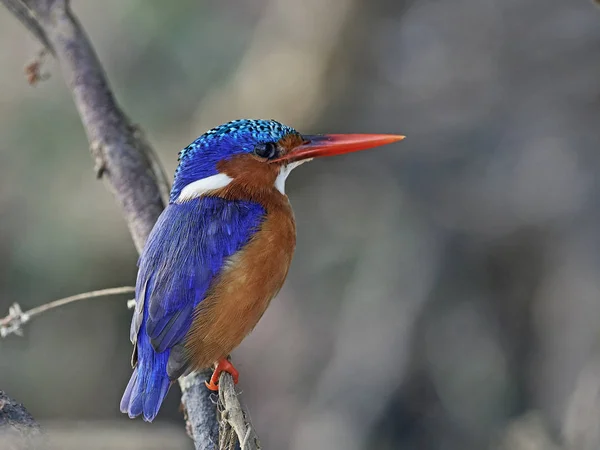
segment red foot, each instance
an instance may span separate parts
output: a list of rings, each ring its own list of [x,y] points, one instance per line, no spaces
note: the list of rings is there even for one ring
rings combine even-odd
[[[210,382],[205,382],[207,388],[213,391],[218,391],[219,387],[218,386],[219,377],[222,372],[227,372],[232,375],[234,384],[237,384],[239,379],[239,373],[227,358],[223,358],[218,361],[213,373],[209,381]]]

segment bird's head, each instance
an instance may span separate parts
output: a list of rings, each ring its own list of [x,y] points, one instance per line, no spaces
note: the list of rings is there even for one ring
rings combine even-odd
[[[283,194],[285,180],[293,168],[316,157],[336,155],[370,148],[402,140],[405,136],[391,135],[364,135],[358,134],[336,135],[302,135],[292,128],[272,120],[253,120],[243,119],[226,123],[208,131],[180,152],[178,165],[170,198],[170,202],[182,202],[200,196],[208,192],[224,188],[233,183],[249,192],[262,192],[275,188]]]

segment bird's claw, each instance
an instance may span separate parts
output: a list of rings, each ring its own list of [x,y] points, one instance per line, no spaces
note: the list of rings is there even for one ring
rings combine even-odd
[[[219,391],[219,386],[218,384],[220,376],[222,372],[226,372],[230,374],[233,378],[234,384],[237,384],[239,379],[239,372],[235,368],[231,362],[227,358],[223,358],[218,361],[213,373],[209,381],[204,383],[207,388],[212,391]]]

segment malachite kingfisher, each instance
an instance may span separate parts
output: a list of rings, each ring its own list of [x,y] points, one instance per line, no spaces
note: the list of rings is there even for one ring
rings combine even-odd
[[[217,365],[207,387],[216,391],[220,372],[228,371],[237,383],[238,373],[226,358],[252,330],[284,283],[294,253],[296,236],[294,216],[284,188],[285,181],[292,169],[316,157],[343,154],[397,142],[405,137],[396,135],[302,135],[292,128],[272,120],[236,120],[217,127],[205,133],[180,152],[169,203],[156,222],[139,259],[136,289],[136,304],[129,335],[134,347],[132,359],[133,373],[122,397],[120,409],[132,418],[142,415],[146,421],[154,420],[172,383],[189,372]]]

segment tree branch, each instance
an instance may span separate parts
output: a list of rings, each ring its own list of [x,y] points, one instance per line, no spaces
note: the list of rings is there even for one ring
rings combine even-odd
[[[26,2],[19,0],[2,0],[2,2],[7,8],[40,42],[52,55],[55,55],[54,50],[48,39],[44,30],[40,25],[33,12],[27,5]]]
[[[220,426],[220,448],[232,448],[236,441],[225,442],[229,436],[236,435],[239,441],[241,450],[253,450],[260,449],[260,443],[246,411],[244,411],[240,405],[235,389],[232,377],[228,374],[222,373],[219,380],[219,404]]]
[[[15,450],[38,448],[43,438],[39,426],[33,417],[29,413],[22,404],[17,403],[10,398],[2,391],[0,391],[0,448]]]
[[[154,152],[139,128],[130,122],[116,102],[108,84],[104,71],[90,42],[79,22],[73,14],[68,0],[0,0],[44,46],[52,51],[58,61],[67,85],[71,91],[89,141],[97,175],[103,178],[120,207],[138,252],[143,248],[144,244],[168,197],[169,184]],[[198,449],[214,449],[217,421],[208,419],[216,416],[216,407],[209,390],[204,387],[205,373],[197,373],[180,380],[183,395],[182,400],[187,419],[188,427]],[[222,374],[220,381],[222,390],[226,390],[228,395],[223,397],[225,411],[242,410],[232,383],[228,383],[229,374]],[[238,425],[236,429],[240,443],[245,440],[250,426],[246,417],[245,428]]]
[[[89,141],[97,175],[104,178],[108,187],[114,195],[121,208],[137,249],[141,251],[146,238],[158,216],[164,207],[164,201],[168,198],[169,184],[153,150],[144,138],[140,129],[131,123],[117,104],[108,84],[104,71],[88,38],[75,16],[71,12],[68,0],[0,0],[12,12],[17,11],[17,17],[30,29],[41,29],[42,33],[33,33],[44,46],[47,42],[58,60],[66,82],[72,93]],[[28,10],[29,14],[23,14],[23,10]]]

